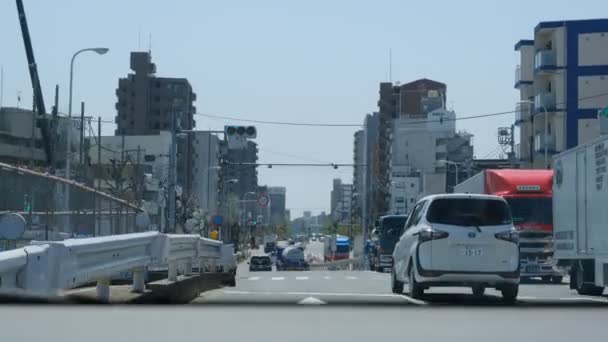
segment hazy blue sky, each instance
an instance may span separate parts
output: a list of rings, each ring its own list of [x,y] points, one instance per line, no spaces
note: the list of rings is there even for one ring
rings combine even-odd
[[[129,73],[129,51],[148,50],[150,34],[152,55],[159,76],[188,77],[198,96],[196,106],[199,112],[251,119],[306,122],[361,123],[365,114],[377,109],[378,83],[388,79],[388,50],[393,50],[393,81],[406,82],[424,77],[447,83],[448,104],[461,116],[513,110],[517,96],[513,86],[518,54],[512,48],[517,40],[532,37],[534,26],[540,21],[597,18],[606,2],[601,0],[505,1],[356,1],[352,0],[252,1],[54,0],[24,0],[47,107],[50,108],[55,83],[61,86],[60,110],[67,111],[67,90],[70,56],[80,48],[102,46],[112,49],[106,56],[87,54],[78,58],[75,76],[74,104],[85,100],[89,114],[114,121],[115,90],[119,79]],[[352,162],[354,128],[312,128],[258,125],[260,162],[300,162],[323,161],[339,163]],[[260,169],[260,184],[287,186],[287,204],[292,210],[292,217],[307,209],[317,212],[328,209],[332,178],[340,177],[350,182],[353,169],[287,168]],[[31,87],[14,0],[0,0],[0,63],[4,68],[4,106],[16,106],[17,92],[22,91],[22,106],[31,107]],[[485,157],[497,148],[495,127],[511,124],[514,115],[459,122],[456,128],[474,133],[475,156]],[[227,122],[197,116],[197,129],[220,129]],[[103,133],[112,135],[114,126],[107,123]]]

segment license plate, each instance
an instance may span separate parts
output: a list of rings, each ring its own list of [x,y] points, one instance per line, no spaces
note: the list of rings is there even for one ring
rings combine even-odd
[[[483,253],[483,252],[482,248],[472,248],[466,247],[462,250],[462,254],[465,256],[470,257],[478,257],[482,255]]]
[[[536,265],[530,265],[525,267],[525,272],[528,273],[536,273],[540,272],[540,266]]]

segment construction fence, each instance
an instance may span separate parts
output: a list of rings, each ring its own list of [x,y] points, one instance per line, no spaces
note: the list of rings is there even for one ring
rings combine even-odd
[[[60,240],[73,237],[87,237],[123,234],[143,231],[149,228],[136,221],[136,216],[143,211],[139,206],[103,192],[98,191],[93,187],[52,175],[14,166],[9,164],[0,163],[0,215],[11,213],[18,213],[26,219],[26,230],[18,240],[16,245],[25,244],[32,240]]]

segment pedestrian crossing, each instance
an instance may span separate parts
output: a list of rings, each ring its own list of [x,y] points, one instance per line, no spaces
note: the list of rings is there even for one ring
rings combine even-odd
[[[291,280],[302,281],[313,280],[317,279],[328,280],[347,280],[354,281],[364,279],[357,276],[346,275],[332,276],[328,275],[320,276],[296,275],[292,276],[273,276],[269,275],[265,276],[259,276],[250,276],[242,277],[241,280],[256,281],[264,280],[279,281]],[[377,276],[375,277],[365,277],[365,280],[386,281],[387,277]]]

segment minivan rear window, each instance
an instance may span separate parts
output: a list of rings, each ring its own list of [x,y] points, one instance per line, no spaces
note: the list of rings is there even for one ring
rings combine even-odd
[[[458,198],[444,198],[435,200],[431,203],[427,215],[427,219],[430,223],[445,224],[461,226],[486,226],[511,224],[512,220],[508,205],[504,201],[488,199]]]

